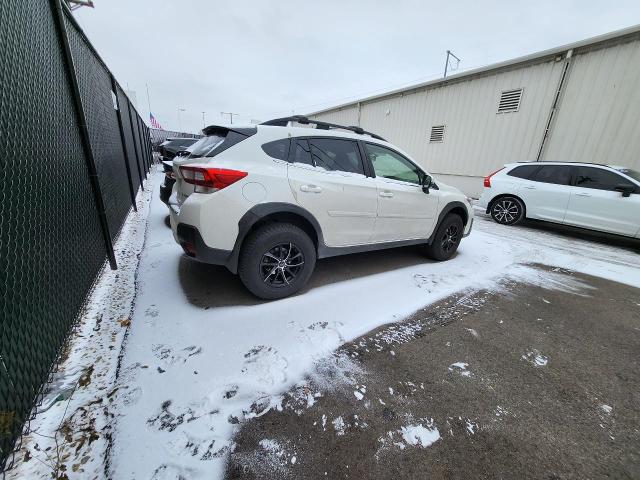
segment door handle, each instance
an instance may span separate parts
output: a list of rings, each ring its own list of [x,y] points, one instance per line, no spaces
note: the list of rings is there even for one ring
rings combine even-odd
[[[322,188],[318,186],[314,185],[303,185],[299,188],[302,192],[313,193],[320,193],[322,192]]]
[[[395,195],[391,192],[387,191],[383,191],[378,194],[382,197],[389,198],[391,198]]]
[[[574,195],[578,196],[583,197],[591,197],[591,194],[587,193],[577,193]]]
[[[537,188],[534,186],[523,186],[524,189],[534,190]]]

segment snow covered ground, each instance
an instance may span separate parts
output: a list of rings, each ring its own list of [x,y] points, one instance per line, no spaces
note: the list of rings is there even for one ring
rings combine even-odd
[[[343,281],[337,280],[312,287],[301,295],[273,302],[259,302],[244,296],[229,295],[238,289],[237,280],[221,271],[186,259],[164,222],[167,210],[158,197],[158,175],[149,213],[146,240],[137,275],[137,296],[123,350],[117,382],[101,392],[108,397],[108,441],[99,437],[107,445],[92,456],[85,471],[98,474],[103,451],[106,457],[106,470],[111,478],[132,479],[219,478],[222,474],[227,454],[234,449],[233,436],[240,421],[261,415],[273,408],[280,408],[280,394],[301,383],[314,365],[344,343],[386,323],[397,322],[417,310],[460,290],[497,289],[506,277],[560,289],[573,287],[559,283],[557,277],[526,267],[527,263],[540,263],[594,275],[640,287],[640,255],[628,249],[589,242],[528,227],[503,227],[483,218],[476,218],[472,235],[464,240],[456,257],[448,262],[400,261],[408,254],[392,250],[384,254],[386,268],[375,268]],[[413,425],[411,430],[399,432],[422,444],[437,441],[436,432],[423,425]],[[353,265],[355,269],[381,258],[379,253],[345,257],[341,265]],[[128,299],[123,299],[121,306],[103,305],[107,309],[126,308]],[[35,462],[29,462],[32,478],[37,478]],[[77,351],[88,346],[79,339]],[[100,371],[107,382],[113,376]]]
[[[279,407],[279,394],[302,381],[314,364],[342,344],[386,323],[397,321],[426,305],[463,289],[498,288],[497,281],[506,276],[536,283],[553,282],[552,278],[521,265],[534,262],[566,268],[640,286],[640,255],[627,250],[564,237],[530,228],[505,228],[478,217],[472,235],[464,240],[456,259],[443,263],[423,263],[317,287],[295,297],[273,302],[209,307],[195,299],[182,275],[198,275],[199,265],[190,265],[186,272],[181,252],[164,223],[166,208],[154,195],[149,221],[147,246],[141,260],[139,275],[140,288],[124,355],[121,381],[127,388],[118,392],[119,412],[110,459],[112,477],[121,479],[174,478],[214,478],[221,475],[227,453],[233,449],[233,434],[238,422]],[[198,281],[208,281],[201,274]],[[207,294],[215,299],[216,291]]]

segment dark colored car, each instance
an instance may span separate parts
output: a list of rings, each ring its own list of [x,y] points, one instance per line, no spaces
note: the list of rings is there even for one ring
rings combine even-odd
[[[172,168],[172,161],[162,161],[163,170],[165,175],[163,183],[160,186],[160,198],[163,203],[167,204],[172,192],[173,185],[175,184],[175,180]]]
[[[158,146],[158,152],[161,156],[160,160],[165,161],[172,160],[176,155],[180,151],[184,151],[198,140],[197,138],[169,138]]]
[[[160,199],[166,204],[171,194],[175,179],[173,175],[172,165],[172,161],[175,156],[185,153],[186,154],[188,148],[199,140],[196,138],[170,138],[159,145],[158,150],[165,175],[164,181],[160,188]]]

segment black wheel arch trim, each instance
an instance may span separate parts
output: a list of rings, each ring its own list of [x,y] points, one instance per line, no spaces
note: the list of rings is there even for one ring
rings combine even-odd
[[[231,272],[237,273],[239,257],[241,248],[246,237],[254,226],[262,220],[271,215],[284,213],[293,214],[303,218],[311,225],[315,232],[317,240],[318,257],[321,258],[320,253],[324,244],[324,239],[320,225],[313,215],[305,209],[296,205],[282,202],[271,202],[267,203],[257,204],[245,213],[238,223],[239,230],[229,261],[226,265]]]
[[[461,208],[465,212],[466,218],[464,217],[462,218],[463,222],[463,231],[472,217],[468,210],[467,206],[463,203],[459,201],[454,201],[447,204],[442,210],[438,217],[436,225],[431,235],[427,241],[428,244],[432,244],[435,238],[437,232],[441,224],[449,213],[451,213],[454,209]]]

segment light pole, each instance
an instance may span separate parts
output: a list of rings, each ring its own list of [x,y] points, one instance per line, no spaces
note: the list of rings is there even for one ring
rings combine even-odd
[[[178,120],[179,128],[180,132],[182,132],[181,120],[181,116],[180,113],[186,111],[186,109],[179,107],[177,109]]]
[[[206,127],[205,118],[205,116],[206,112],[202,111],[202,115],[203,129]]]
[[[220,112],[222,116],[227,115],[231,116],[230,117],[230,124],[233,124],[233,116],[236,115],[236,116],[238,115],[237,113],[227,112]]]

